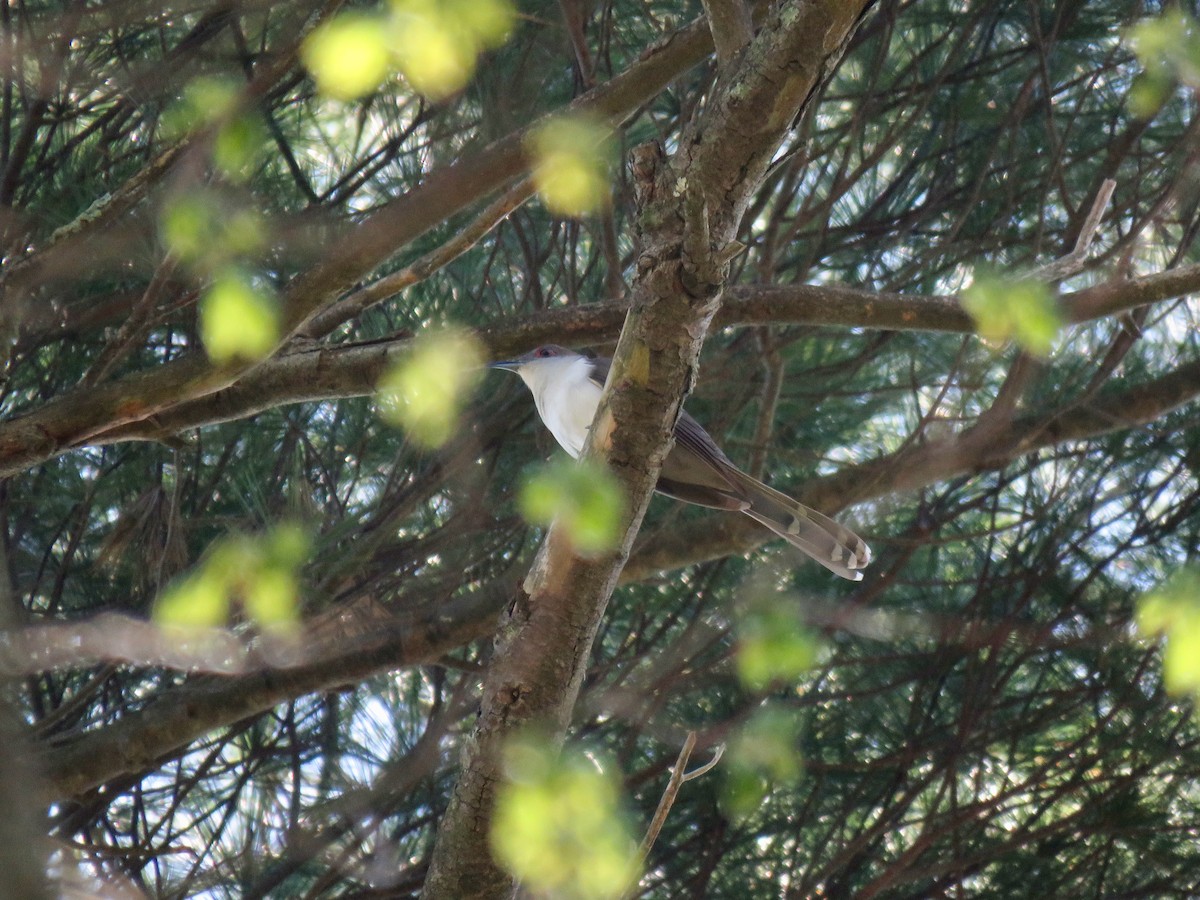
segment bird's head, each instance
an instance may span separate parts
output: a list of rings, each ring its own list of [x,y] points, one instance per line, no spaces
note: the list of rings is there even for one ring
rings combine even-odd
[[[514,372],[520,376],[530,388],[536,390],[545,381],[564,371],[576,362],[586,358],[580,354],[562,346],[549,344],[540,346],[529,352],[512,360],[493,362],[487,367],[495,369],[501,369]]]

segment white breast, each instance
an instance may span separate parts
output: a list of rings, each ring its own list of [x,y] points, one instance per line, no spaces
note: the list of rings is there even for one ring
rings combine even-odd
[[[520,374],[533,394],[540,417],[562,447],[573,457],[578,458],[581,452],[598,405],[602,389],[590,379],[591,361],[580,357],[539,360],[523,368]]]

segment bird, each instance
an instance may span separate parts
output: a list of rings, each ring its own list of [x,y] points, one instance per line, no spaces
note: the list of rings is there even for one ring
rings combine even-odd
[[[831,518],[791,498],[739,469],[717,445],[705,429],[685,411],[681,411],[674,428],[675,444],[664,461],[655,490],[677,500],[706,507],[739,512],[749,516],[835,574],[856,582],[871,559],[871,550],[861,538]],[[541,420],[562,448],[575,459],[581,455],[612,362],[609,358],[588,356],[558,345],[543,345],[515,359],[493,362],[487,367],[516,373],[530,390]]]

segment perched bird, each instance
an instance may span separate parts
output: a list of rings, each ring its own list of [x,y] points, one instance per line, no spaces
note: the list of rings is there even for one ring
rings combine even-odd
[[[674,429],[675,443],[663,465],[655,490],[675,499],[708,507],[745,513],[837,575],[853,580],[862,580],[862,570],[872,559],[866,542],[829,517],[790,498],[738,469],[694,418],[682,411]],[[544,345],[514,360],[491,363],[490,367],[512,371],[519,375],[532,392],[539,416],[561,446],[575,459],[582,451],[612,360],[588,357],[557,345]]]

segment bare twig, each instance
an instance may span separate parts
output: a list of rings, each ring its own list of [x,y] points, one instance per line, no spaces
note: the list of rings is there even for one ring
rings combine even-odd
[[[303,337],[318,338],[327,334],[340,324],[354,318],[371,307],[381,303],[425,279],[468,251],[534,193],[531,180],[526,178],[512,186],[486,207],[465,227],[457,231],[449,240],[405,267],[362,287],[313,318],[298,334]]]
[[[1099,189],[1072,250],[1063,256],[1035,269],[1028,274],[1030,278],[1038,281],[1053,282],[1062,280],[1076,274],[1082,270],[1105,210],[1109,203],[1117,183],[1111,179],[1106,179]]]
[[[694,780],[706,774],[714,768],[721,760],[725,751],[725,745],[721,744],[716,747],[713,756],[711,760],[700,767],[686,774],[682,779],[684,783]]]

